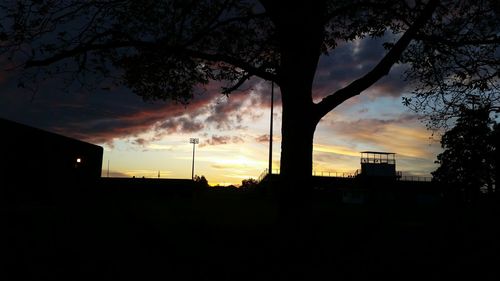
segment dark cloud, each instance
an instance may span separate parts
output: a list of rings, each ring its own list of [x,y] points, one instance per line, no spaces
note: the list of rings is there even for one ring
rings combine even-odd
[[[314,94],[315,100],[319,100],[324,97],[347,85],[354,80],[363,76],[375,66],[383,57],[387,51],[381,46],[385,42],[392,42],[394,39],[392,34],[388,34],[380,38],[367,38],[354,42],[340,44],[329,56],[322,56],[319,63],[314,83]],[[391,69],[391,72],[366,91],[375,93],[378,96],[385,96],[400,97],[403,93],[407,85],[402,77],[405,67],[398,65]]]
[[[60,89],[61,80],[55,79],[40,84],[37,92],[17,88],[17,79],[19,75],[14,72],[5,72],[0,75],[0,85],[2,89],[0,96],[0,117],[94,143],[107,143],[111,145],[114,139],[133,138],[135,144],[144,146],[148,142],[169,134],[194,133],[206,130],[228,131],[245,128],[246,122],[262,118],[262,109],[269,109],[270,101],[271,83],[254,78],[244,84],[244,90],[235,92],[227,98],[220,94],[220,83],[211,83],[186,106],[167,101],[145,102],[140,97],[123,87],[111,87],[108,91],[99,86],[91,91],[79,88]],[[322,57],[319,64],[313,93],[317,99],[330,93],[363,74],[380,59],[385,52],[382,47],[373,47],[391,38],[361,40],[357,45],[352,43],[339,46],[331,55]],[[395,77],[404,69],[400,67],[392,70],[390,75],[380,81],[369,90],[379,95],[399,96],[406,85]],[[275,99],[274,103],[277,107],[281,105],[279,87],[275,86]],[[152,139],[144,139],[141,134],[153,130],[156,134]]]
[[[175,133],[192,133],[200,131],[204,128],[204,124],[194,119],[183,116],[183,117],[170,118],[162,122],[156,126],[156,130],[165,130],[168,134]]]
[[[210,105],[210,115],[204,120],[209,123],[215,124],[215,127],[219,130],[229,130],[233,128],[233,124],[237,122],[239,116],[237,112],[243,104],[241,99],[234,101],[235,97],[232,99],[227,101],[219,101],[214,104]]]
[[[205,120],[205,122],[212,125],[215,129],[224,131],[244,128],[243,121],[245,119],[255,120],[261,116],[255,109],[261,107],[262,103],[261,97],[255,94],[251,95],[247,92],[239,92],[241,93],[232,94],[229,98],[221,97],[217,98],[215,102],[209,105],[209,115]]]
[[[232,142],[233,143],[237,143],[235,144],[239,143],[243,143],[245,142],[244,139],[238,136],[233,136],[231,140]]]
[[[124,173],[116,171],[109,171],[109,177],[127,178],[131,177],[130,176]],[[108,177],[108,171],[106,170],[102,170],[102,176],[104,177]]]
[[[341,138],[347,139],[352,141],[353,139],[359,142],[372,143],[378,143],[379,141],[378,136],[386,132],[391,125],[400,126],[404,127],[411,123],[415,123],[419,118],[416,114],[403,114],[402,115],[388,119],[360,119],[352,121],[335,121],[330,124],[331,129],[334,130],[335,134]],[[386,140],[389,142],[393,140]],[[393,136],[396,138],[399,136]]]
[[[334,127],[337,132],[345,133],[347,135],[355,134],[358,130],[364,134],[381,130],[386,126],[392,124],[403,124],[409,121],[417,120],[415,115],[402,115],[397,118],[393,119],[360,119],[352,121],[337,121],[332,123],[332,127]]]
[[[204,142],[206,143],[204,144],[209,145],[219,145],[226,144],[230,143],[231,139],[231,136],[222,136],[212,135],[212,137]]]
[[[25,89],[19,89],[15,86],[17,79],[4,80],[0,84],[4,90],[0,94],[0,117],[12,120],[39,128],[95,143],[105,143],[112,144],[114,139],[133,137],[155,128],[159,136],[170,133],[190,133],[200,131],[206,126],[229,126],[227,122],[221,117],[206,121],[197,119],[200,115],[207,114],[210,110],[211,104],[221,96],[217,91],[207,91],[202,95],[198,95],[186,106],[170,102],[159,101],[154,103],[144,102],[141,98],[125,88],[120,88],[109,91],[104,90],[64,92],[53,86],[58,81],[53,81],[46,85],[40,85],[38,92],[31,92]],[[142,139],[134,141],[138,145],[142,145],[151,140]],[[232,112],[229,108],[223,112]],[[220,120],[222,125],[217,124]],[[234,110],[239,109],[238,105]],[[244,100],[240,98],[240,103]]]
[[[142,146],[146,145],[149,142],[146,139],[142,138],[137,138],[132,142],[135,144]]]
[[[265,135],[261,135],[255,138],[255,139],[257,142],[261,142],[268,143],[270,140],[270,135],[268,134],[263,134]]]
[[[222,136],[216,135],[212,135],[211,137],[200,144],[201,147],[209,145],[221,145],[233,143],[237,143],[236,144],[245,142],[244,139],[238,136],[230,136],[226,135]]]
[[[99,143],[112,141],[113,139],[137,135],[148,130],[157,123],[166,119],[183,115],[190,108],[167,102],[146,103],[139,97],[128,90],[123,88],[110,91],[97,90],[93,92],[63,92],[55,90],[49,86],[43,87],[35,94],[26,90],[16,88],[12,80],[6,85],[2,85],[4,89],[0,95],[0,113],[2,117],[40,128],[85,140]],[[194,101],[194,108],[209,101],[212,96],[207,96]]]

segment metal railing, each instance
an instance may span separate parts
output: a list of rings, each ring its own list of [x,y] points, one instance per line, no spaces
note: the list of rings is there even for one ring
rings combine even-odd
[[[265,169],[259,176],[257,180],[258,184],[259,183],[268,175],[268,169]]]
[[[357,169],[355,172],[335,172],[327,171],[329,172],[323,171],[313,171],[312,174],[314,176],[328,177],[347,178],[354,178],[359,173]],[[268,174],[268,169],[265,169],[259,176],[257,180],[259,182],[261,182]],[[271,174],[279,175],[281,170],[277,169],[273,169]]]
[[[402,176],[397,178],[399,179],[397,180],[402,181],[420,182],[430,182],[432,181],[432,177],[413,176]]]
[[[344,178],[356,178],[360,173],[359,169],[353,172],[342,172],[320,171],[313,171],[312,174],[314,176]],[[401,171],[397,171],[397,175],[396,179],[399,181],[425,182],[429,182],[432,181],[432,177],[414,176],[404,176]],[[268,169],[265,169],[258,177],[257,181],[260,182],[268,175]],[[276,175],[280,174],[280,169],[273,169],[271,174],[276,174]]]

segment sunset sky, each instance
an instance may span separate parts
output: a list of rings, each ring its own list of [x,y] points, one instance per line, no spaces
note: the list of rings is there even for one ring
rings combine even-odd
[[[267,168],[268,152],[270,105],[270,82],[253,79],[244,84],[241,89],[228,97],[221,95],[219,85],[213,83],[195,93],[195,98],[186,106],[167,101],[145,102],[128,89],[99,84],[96,89],[64,88],[57,78],[41,83],[37,92],[17,88],[19,73],[15,71],[3,71],[0,77],[0,117],[104,146],[103,176],[107,176],[107,166],[109,160],[109,175],[123,177],[157,177],[159,170],[161,178],[191,178],[192,147],[188,138],[197,137],[201,142],[196,148],[195,174],[205,176],[211,184],[240,184],[242,179],[256,178]],[[408,94],[411,90],[400,77],[404,67],[396,65],[388,76],[360,95],[346,102],[323,118],[316,130],[314,142],[314,169],[317,174],[352,172],[359,168],[359,152],[364,150],[397,152],[397,169],[405,175],[429,176],[436,167],[434,163],[437,154],[441,151],[437,137],[431,138],[432,132],[427,130],[416,114],[411,112],[401,104],[401,97]],[[383,56],[382,39],[365,39],[349,44],[341,44],[332,55],[322,57],[316,75],[314,94],[316,101],[362,75]],[[273,169],[279,169],[280,148],[281,112],[279,88],[276,88],[274,123]]]

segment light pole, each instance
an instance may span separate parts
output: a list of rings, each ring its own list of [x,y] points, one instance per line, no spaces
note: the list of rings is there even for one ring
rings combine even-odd
[[[271,175],[272,173],[272,153],[273,147],[272,149],[273,139],[273,117],[274,97],[274,81],[272,81],[271,88],[271,102],[270,125],[270,130],[269,151],[269,155],[268,170],[268,174]]]
[[[199,143],[199,139],[197,138],[190,138],[190,143],[194,144],[193,145],[193,151],[192,168],[192,178],[194,181],[194,167],[195,151],[195,145]]]

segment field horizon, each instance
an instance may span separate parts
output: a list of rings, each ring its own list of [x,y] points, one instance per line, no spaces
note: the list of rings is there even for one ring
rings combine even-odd
[[[187,192],[107,188],[87,187],[62,192],[44,200],[34,197],[19,197],[8,202],[8,280],[44,280],[65,279],[82,280],[97,276],[115,280],[161,278],[180,280],[272,280],[290,278],[301,280],[312,280],[327,276],[336,279],[366,280],[372,278],[392,278],[436,280],[446,278],[493,280],[497,277],[499,240],[498,209],[495,204],[481,204],[465,207],[439,205],[415,206],[370,204],[362,205],[336,203],[328,193],[313,193],[310,212],[303,224],[280,219],[278,203],[273,195],[257,190],[219,189],[197,189]]]

